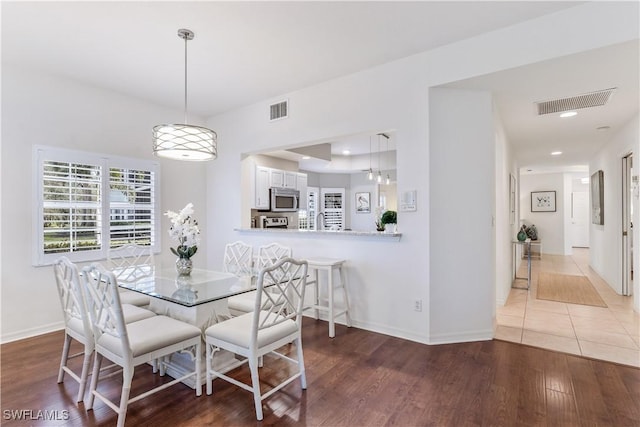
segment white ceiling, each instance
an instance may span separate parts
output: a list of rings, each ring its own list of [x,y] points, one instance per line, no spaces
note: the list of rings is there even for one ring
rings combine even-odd
[[[340,76],[580,4],[576,2],[431,2],[144,2],[2,2],[2,63],[63,75],[93,85],[179,109],[183,107],[184,42],[175,34],[180,27],[195,31],[195,39],[189,42],[189,112],[206,117],[277,96]],[[606,135],[590,136],[585,129],[607,124],[614,128],[638,110],[638,44],[617,50],[587,53],[580,58],[567,58],[455,84],[459,86],[494,91],[509,136],[517,146],[519,159],[526,164],[537,165],[546,162],[544,154],[570,140],[575,148],[566,150],[563,162],[574,156],[583,163]],[[566,133],[553,124],[552,118],[532,118],[530,104],[535,101],[578,94],[613,86],[620,87],[605,115],[590,119],[591,114],[582,114],[572,120],[583,125]],[[344,149],[336,144],[336,152]],[[635,86],[628,81],[635,77]],[[635,95],[636,103],[629,101]]]

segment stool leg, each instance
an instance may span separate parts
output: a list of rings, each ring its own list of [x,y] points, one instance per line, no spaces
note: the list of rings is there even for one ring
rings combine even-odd
[[[313,285],[314,294],[313,299],[314,311],[315,319],[318,320],[319,318],[319,311],[317,307],[318,307],[319,303],[319,294],[318,289],[319,277],[318,268],[314,269],[314,273],[315,281]]]
[[[352,326],[349,310],[350,312],[350,308],[349,305],[346,284],[346,276],[341,264],[339,268],[340,278],[344,296],[345,311],[346,323],[348,327]]]
[[[328,276],[328,294],[329,316],[329,337],[335,337],[335,329],[334,308],[334,299],[333,294],[334,290],[333,285],[333,269],[334,268],[330,267],[327,272]]]

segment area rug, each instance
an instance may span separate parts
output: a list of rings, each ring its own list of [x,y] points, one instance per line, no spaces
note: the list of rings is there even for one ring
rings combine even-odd
[[[607,306],[587,277],[583,276],[579,276],[547,273],[541,272],[539,275],[537,287],[537,299],[551,300],[568,303],[604,307],[608,307]]]

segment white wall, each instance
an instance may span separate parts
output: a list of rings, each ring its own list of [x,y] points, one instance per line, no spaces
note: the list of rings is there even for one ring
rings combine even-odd
[[[617,293],[621,294],[622,262],[622,203],[621,199],[622,189],[622,158],[630,152],[634,152],[634,163],[638,164],[637,159],[640,152],[640,144],[639,117],[637,116],[625,126],[612,134],[610,140],[604,148],[594,156],[589,165],[590,175],[601,169],[604,173],[604,225],[590,224],[590,248],[591,266]],[[633,201],[634,207],[633,224],[640,224],[639,219],[640,204],[637,190]],[[639,302],[638,279],[634,284],[634,295],[635,309],[639,310]],[[634,227],[633,234],[633,242],[640,242],[638,227]],[[638,267],[640,259],[638,250],[634,250],[634,265]],[[634,167],[633,176],[638,176],[638,168]]]
[[[204,165],[155,159],[151,152],[151,129],[155,124],[171,122],[182,117],[182,111],[155,107],[135,99],[85,86],[65,79],[12,68],[3,64],[2,71],[2,206],[7,208],[2,210],[2,277],[1,281],[2,303],[2,342],[50,331],[62,327],[62,316],[51,266],[35,267],[31,265],[33,195],[32,190],[32,148],[35,144],[139,158],[160,160],[161,165],[161,210],[179,210],[189,202],[193,202],[200,225],[207,230],[205,179]],[[169,256],[168,245],[175,245],[167,238],[168,221],[163,215],[161,231],[163,262],[173,262],[175,257]],[[194,259],[196,265],[204,265],[207,255],[207,246],[203,244]]]
[[[538,231],[538,238],[542,241],[541,250],[543,253],[560,255],[570,255],[565,250],[565,175],[562,173],[550,173],[548,174],[525,174],[520,176],[520,218],[525,224],[529,225],[534,224]],[[556,191],[556,212],[531,212],[531,191]]]
[[[432,324],[440,329],[431,331],[431,342],[444,342],[459,334],[463,340],[492,338],[495,307],[495,232],[493,227],[495,219],[495,135],[492,116],[493,112],[491,95],[487,92],[435,88],[430,90],[430,161],[429,165],[431,186],[430,197],[430,246],[431,250],[430,271],[431,294],[429,307]]]
[[[496,304],[501,306],[505,304],[511,289],[513,278],[513,268],[512,264],[513,252],[512,243],[519,229],[519,220],[518,185],[519,179],[517,166],[514,161],[510,144],[506,137],[501,119],[494,106],[495,152],[495,186],[496,190],[495,229],[496,254],[495,258],[496,284]],[[511,225],[510,188],[510,175],[514,176],[516,185],[515,214],[514,223]]]

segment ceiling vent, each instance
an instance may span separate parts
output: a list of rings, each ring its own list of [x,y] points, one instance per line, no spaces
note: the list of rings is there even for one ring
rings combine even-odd
[[[545,101],[541,102],[536,102],[537,110],[538,115],[543,115],[593,107],[605,105],[610,99],[617,88],[611,88],[603,90],[588,93],[571,97]]]
[[[288,117],[288,100],[284,100],[270,105],[270,121],[280,120]]]

